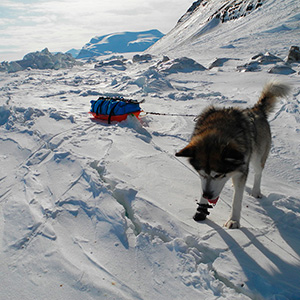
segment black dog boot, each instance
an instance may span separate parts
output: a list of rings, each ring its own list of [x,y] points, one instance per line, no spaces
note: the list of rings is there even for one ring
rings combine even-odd
[[[211,214],[210,213],[209,211],[208,213],[208,208],[213,208],[213,206],[208,204],[198,204],[197,212],[196,213],[193,218],[196,221],[202,221],[206,219],[207,215]]]

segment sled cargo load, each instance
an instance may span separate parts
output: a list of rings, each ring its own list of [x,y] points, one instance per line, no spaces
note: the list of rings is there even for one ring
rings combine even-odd
[[[141,113],[140,102],[130,99],[125,99],[122,97],[104,97],[100,96],[98,100],[90,100],[91,108],[90,112],[94,118],[108,121],[109,125],[113,121],[121,122],[126,119],[128,115],[133,115],[138,118],[139,114]]]

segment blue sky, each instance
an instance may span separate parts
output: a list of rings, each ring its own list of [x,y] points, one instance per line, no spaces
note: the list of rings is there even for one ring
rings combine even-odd
[[[79,49],[93,37],[110,33],[124,31],[136,31],[152,29],[157,29],[165,33],[172,29],[176,24],[177,20],[183,15],[193,2],[193,0],[80,0],[1,0],[0,5],[0,62],[4,60],[14,60],[21,59],[28,52],[40,51],[46,47],[51,51],[60,51],[64,52],[72,48]]]

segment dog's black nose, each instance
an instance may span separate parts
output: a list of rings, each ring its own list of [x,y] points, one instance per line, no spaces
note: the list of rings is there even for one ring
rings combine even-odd
[[[209,200],[213,198],[213,196],[212,192],[208,191],[204,191],[202,196],[204,196],[202,197]]]

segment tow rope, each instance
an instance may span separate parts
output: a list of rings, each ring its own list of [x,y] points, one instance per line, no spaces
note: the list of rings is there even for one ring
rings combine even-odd
[[[162,116],[170,116],[185,117],[192,117],[196,118],[199,116],[197,115],[188,114],[184,114],[168,113],[164,113],[154,112],[150,112],[144,111],[145,114],[155,115]]]
[[[188,114],[165,113],[145,111],[141,109],[140,104],[145,102],[143,100],[139,101],[131,99],[126,99],[120,96],[112,96],[114,97],[106,96],[101,96],[96,100],[90,100],[91,105],[91,109],[89,113],[93,115],[94,118],[104,120],[108,122],[109,124],[113,121],[121,122],[126,119],[128,115],[133,115],[139,119],[140,113],[151,115],[162,116],[185,117],[191,117],[195,118],[194,121],[197,119],[198,115]]]

